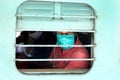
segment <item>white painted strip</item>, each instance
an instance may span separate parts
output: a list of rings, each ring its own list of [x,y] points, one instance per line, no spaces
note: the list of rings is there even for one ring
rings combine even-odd
[[[60,30],[56,30],[52,29],[54,30],[50,30],[46,29],[48,30],[42,29],[40,29],[40,30],[36,28],[31,29],[29,28],[30,29],[17,28],[16,32],[17,30],[17,32],[26,31],[47,31],[45,32],[50,31],[51,32],[56,31],[54,32],[61,31],[67,31],[78,32],[82,32],[95,33],[95,31],[94,30],[82,29],[66,29],[68,30],[64,29],[62,30],[58,29]],[[20,27],[20,26],[19,25],[19,27]]]
[[[34,14],[35,15],[26,14],[28,15],[22,14],[23,15],[17,14],[16,17],[38,17],[36,18],[41,17],[46,17],[50,18],[51,17],[52,18],[57,16],[58,17],[58,15],[44,15]],[[60,15],[59,17],[64,18],[77,18],[75,19],[80,18],[96,18],[96,16],[89,16],[86,14],[81,14],[77,16],[62,16]]]
[[[20,69],[19,68],[20,72],[30,74],[37,74],[50,73],[84,73],[88,71],[90,69]]]
[[[58,47],[63,46],[64,47],[68,46],[77,47],[94,47],[96,45],[26,45],[16,44],[16,46],[23,47]]]
[[[94,58],[87,58],[89,59],[81,58],[73,58],[71,59],[15,59],[15,61],[79,61],[77,60],[82,61],[94,61]]]
[[[89,16],[86,14],[81,14],[77,16],[62,16],[60,17],[67,18],[77,18],[75,19],[84,18],[96,18],[96,16]]]

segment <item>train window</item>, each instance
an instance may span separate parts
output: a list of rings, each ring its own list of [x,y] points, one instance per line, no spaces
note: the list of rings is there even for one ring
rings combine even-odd
[[[94,49],[95,45],[94,45],[95,25],[95,19],[96,17],[95,12],[92,7],[87,4],[81,3],[58,2],[37,1],[25,1],[18,7],[16,15],[16,62],[16,66],[18,70],[24,73],[31,74],[35,74],[42,73],[40,74],[55,73],[65,73],[69,74],[76,73],[85,73],[89,71],[93,64],[94,60]]]

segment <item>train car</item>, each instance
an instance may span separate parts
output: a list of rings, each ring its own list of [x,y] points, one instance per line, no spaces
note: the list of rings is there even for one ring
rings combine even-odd
[[[0,16],[0,47],[0,79],[9,80],[33,80],[37,79],[52,80],[75,80],[73,79],[80,80],[114,80],[112,79],[119,80],[120,78],[120,57],[119,50],[120,40],[119,36],[120,32],[119,29],[120,9],[119,11],[120,5],[120,1],[118,0],[78,0],[7,0],[0,0],[0,11],[1,9]]]

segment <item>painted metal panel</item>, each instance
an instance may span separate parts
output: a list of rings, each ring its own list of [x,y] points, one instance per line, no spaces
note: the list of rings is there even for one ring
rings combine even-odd
[[[69,2],[73,2],[86,3],[92,6],[96,10],[98,18],[97,17],[96,30],[96,35],[95,33],[96,41],[97,45],[95,49],[95,55],[96,59],[92,68],[88,73],[81,75],[79,74],[75,75],[71,74],[65,75],[57,75],[59,74],[52,75],[46,74],[48,75],[28,75],[22,74],[16,69],[15,62],[15,45],[14,47],[15,42],[15,38],[16,22],[16,16],[15,16],[17,8],[21,3],[25,1],[26,0],[0,0],[0,11],[1,9],[0,16],[0,37],[1,35],[0,42],[0,80],[4,79],[5,80],[39,80],[37,79],[44,80],[114,80],[112,79],[119,80],[120,78],[119,76],[120,72],[120,47],[119,49],[120,43],[120,36],[119,38],[120,30],[119,23],[120,19],[120,15],[119,17],[120,12],[119,7],[120,9],[120,1],[118,0],[65,0],[63,1]],[[63,0],[50,0],[52,1],[56,1],[58,2]]]

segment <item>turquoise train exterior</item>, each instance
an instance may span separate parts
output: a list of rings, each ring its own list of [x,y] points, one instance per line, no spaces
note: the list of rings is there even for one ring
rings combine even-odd
[[[94,54],[95,60],[93,65],[89,72],[88,72],[84,74],[44,74],[30,75],[24,74],[18,71],[15,64],[15,52],[16,36],[15,38],[16,30],[16,13],[18,9],[18,7],[26,0],[0,0],[0,37],[1,35],[0,42],[0,80],[4,79],[5,80],[114,80],[120,80],[120,75],[119,77],[120,71],[120,36],[119,38],[120,32],[120,14],[120,1],[118,0],[27,0],[30,1],[43,1],[62,2],[67,2],[84,3],[88,4],[93,7],[96,13],[97,18],[95,24],[95,31],[96,29],[95,36],[95,41],[96,45],[94,49]]]

